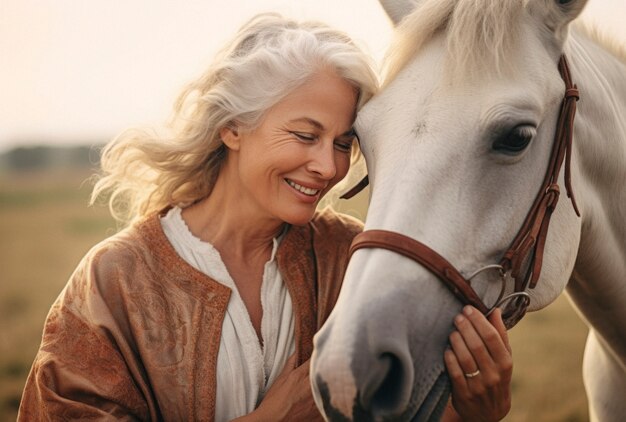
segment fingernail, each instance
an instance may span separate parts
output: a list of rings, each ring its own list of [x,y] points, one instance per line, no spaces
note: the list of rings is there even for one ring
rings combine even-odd
[[[471,315],[473,311],[471,306],[469,305],[468,305],[463,308],[463,310],[464,314],[469,316],[470,315]]]
[[[460,324],[458,323],[462,323],[464,319],[463,315],[460,314],[455,317],[455,323]]]

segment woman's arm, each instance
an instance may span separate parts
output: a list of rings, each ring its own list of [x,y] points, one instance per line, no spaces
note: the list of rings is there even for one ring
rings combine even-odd
[[[126,363],[114,345],[80,318],[61,304],[57,303],[52,309],[46,321],[42,342],[25,385],[18,416],[18,421],[51,420],[102,420],[106,419],[131,420],[146,420],[150,418],[149,407],[142,394],[130,375]]]
[[[444,358],[452,384],[452,399],[444,414],[443,421],[469,420],[474,421],[498,421],[505,417],[510,410],[511,402],[510,386],[512,374],[512,355],[507,333],[501,317],[501,312],[498,308],[487,318],[472,306],[466,306],[461,314],[455,318],[454,323],[457,329],[449,336],[451,348],[445,352]]]
[[[323,417],[317,409],[313,398],[309,376],[310,359],[298,367],[294,367],[296,362],[295,354],[288,359],[283,370],[270,389],[257,409],[248,415],[238,418],[234,422],[264,422],[287,421],[323,421]]]
[[[157,411],[138,375],[141,363],[122,333],[129,330],[125,323],[128,315],[121,311],[119,304],[123,302],[116,281],[120,276],[121,255],[102,246],[94,249],[83,258],[64,289],[50,310],[45,322],[41,344],[26,382],[19,410],[18,421],[48,420],[100,420],[104,419],[133,420],[147,420],[155,417]]]

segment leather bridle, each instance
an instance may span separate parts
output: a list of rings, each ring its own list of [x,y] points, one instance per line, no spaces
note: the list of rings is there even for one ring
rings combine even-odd
[[[566,59],[563,54],[559,61],[558,68],[566,87],[556,128],[554,144],[545,177],[537,196],[521,228],[509,247],[504,253],[499,264],[487,265],[466,278],[447,260],[423,243],[399,233],[385,230],[366,230],[355,237],[350,248],[350,256],[357,250],[365,248],[380,248],[392,251],[416,261],[440,279],[462,303],[474,306],[487,316],[496,308],[506,303],[503,312],[503,319],[507,328],[512,328],[525,314],[530,302],[530,297],[525,289],[536,287],[541,271],[544,249],[550,218],[559,198],[558,174],[565,159],[565,187],[576,214],[581,217],[571,187],[571,176],[570,172],[573,126],[579,92],[576,86],[572,82]],[[490,269],[498,270],[502,283],[500,294],[494,305],[490,307],[483,302],[471,285],[471,281],[477,274]],[[341,197],[350,198],[368,185],[367,175],[359,184]],[[512,278],[514,282],[514,292],[504,297],[507,278]]]

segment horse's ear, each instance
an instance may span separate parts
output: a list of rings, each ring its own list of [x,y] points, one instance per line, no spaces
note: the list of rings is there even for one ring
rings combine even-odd
[[[418,0],[379,0],[380,3],[388,16],[391,20],[396,27],[402,19],[406,16],[411,13],[415,6]]]
[[[564,41],[567,31],[568,25],[579,16],[587,3],[587,0],[549,0],[548,2],[540,1],[540,3],[548,5],[548,10],[544,17],[544,23],[556,36],[559,41]]]

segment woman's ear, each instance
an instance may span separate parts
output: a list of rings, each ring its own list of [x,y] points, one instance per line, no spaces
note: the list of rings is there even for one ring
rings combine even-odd
[[[238,151],[240,147],[241,138],[240,134],[239,129],[236,124],[230,124],[220,129],[220,136],[223,142],[227,148],[234,151]]]

